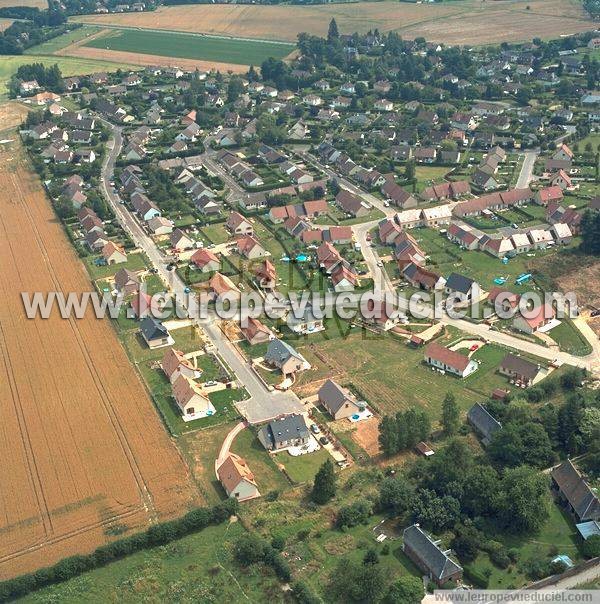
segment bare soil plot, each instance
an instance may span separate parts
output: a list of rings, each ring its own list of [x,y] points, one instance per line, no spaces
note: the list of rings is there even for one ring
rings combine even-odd
[[[361,448],[365,450],[370,457],[376,457],[381,451],[378,439],[379,437],[379,418],[373,417],[366,420],[360,421],[356,423],[356,429],[352,432],[351,437]]]
[[[413,4],[398,2],[365,2],[311,6],[298,6],[206,5],[163,7],[154,12],[83,16],[75,20],[97,24],[101,24],[207,33],[219,35],[294,41],[301,31],[325,36],[330,18],[335,17],[341,33],[364,32],[377,28],[382,32],[395,31],[408,38],[423,36],[429,40],[454,44],[485,44],[501,42],[530,40],[534,37],[546,38],[593,29],[594,25],[585,13],[579,0],[501,0],[490,2],[479,0],[460,0],[455,2]]]
[[[30,170],[19,143],[0,146],[0,421],[0,524],[0,579],[53,563],[67,555],[86,552],[115,536],[145,526],[153,520],[178,515],[200,502],[179,452],[168,438],[138,376],[132,368],[107,319],[99,321],[90,314],[81,320],[60,318],[56,312],[47,320],[25,318],[20,292],[49,291],[80,292],[93,289],[82,266],[70,246],[36,176]]]

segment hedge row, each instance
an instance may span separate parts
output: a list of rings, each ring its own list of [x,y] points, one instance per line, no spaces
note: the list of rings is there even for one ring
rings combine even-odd
[[[86,572],[123,558],[133,553],[152,547],[166,544],[203,529],[212,524],[220,524],[237,512],[239,503],[233,499],[229,499],[210,508],[198,508],[189,512],[181,518],[153,525],[143,532],[101,546],[88,555],[76,555],[62,560],[53,566],[44,568],[0,583],[0,602],[6,602],[26,595],[31,592],[72,578]]]

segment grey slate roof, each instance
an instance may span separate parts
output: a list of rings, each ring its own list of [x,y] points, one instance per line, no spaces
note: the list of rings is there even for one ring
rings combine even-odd
[[[451,290],[465,294],[469,292],[475,280],[460,274],[456,273],[452,273],[448,278],[446,283],[446,287]]]
[[[269,363],[280,365],[286,361],[291,357],[294,357],[304,362],[306,362],[303,356],[299,353],[291,346],[281,340],[275,339],[270,342],[264,358]]]
[[[148,341],[169,337],[169,333],[166,327],[159,321],[152,317],[145,317],[140,324],[140,328],[145,339]]]
[[[469,411],[467,415],[468,419],[471,424],[480,434],[484,443],[488,444],[494,433],[502,428],[502,426],[480,403],[476,403]]]
[[[309,437],[309,433],[303,416],[294,414],[288,415],[270,422],[259,431],[259,438],[265,447],[270,450],[280,448],[284,442],[294,439],[300,438],[305,439]]]
[[[318,392],[319,401],[323,404],[332,415],[334,415],[348,402],[356,405],[355,399],[351,393],[329,378],[321,387]]]
[[[508,371],[513,372],[520,376],[523,376],[530,380],[533,380],[539,372],[539,366],[536,364],[523,358],[510,353],[508,353],[501,363],[501,369]]]
[[[409,547],[412,552],[416,555],[426,569],[428,569],[432,576],[442,583],[445,579],[449,578],[457,572],[462,571],[462,567],[449,558],[450,557],[440,549],[427,533],[426,533],[417,525],[412,525],[404,530],[403,537],[404,545]]]
[[[600,520],[600,501],[597,496],[588,485],[570,460],[568,460],[552,470],[552,478],[577,515],[580,521],[593,520]]]

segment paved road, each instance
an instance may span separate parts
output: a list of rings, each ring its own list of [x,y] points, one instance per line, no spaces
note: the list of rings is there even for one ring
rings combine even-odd
[[[214,316],[198,321],[222,358],[229,366],[238,380],[246,389],[251,398],[236,404],[239,411],[252,423],[261,423],[285,413],[301,412],[304,408],[297,396],[292,392],[269,391],[250,367],[246,359],[240,355],[215,323]],[[167,262],[153,241],[133,216],[121,202],[121,198],[110,185],[114,172],[115,163],[122,146],[122,129],[106,121],[102,120],[112,131],[112,140],[107,144],[108,152],[104,160],[101,171],[101,189],[112,208],[119,222],[130,236],[137,247],[144,251],[162,279],[167,283],[179,301],[189,300],[186,308],[193,303],[192,295],[185,294],[186,285],[176,273],[166,269]]]
[[[524,159],[518,179],[516,184],[516,188],[527,188],[532,180],[533,178],[533,173],[534,165],[539,154],[539,150],[532,150],[524,152]]]

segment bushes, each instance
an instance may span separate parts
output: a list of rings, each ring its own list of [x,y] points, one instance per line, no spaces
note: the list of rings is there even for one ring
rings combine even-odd
[[[485,589],[488,587],[489,579],[484,575],[478,571],[471,567],[465,566],[463,570],[463,574],[465,579],[466,579],[476,587],[481,589]]]
[[[20,576],[0,583],[0,601],[7,601],[22,597],[34,590],[64,581],[146,548],[164,544],[205,528],[211,524],[219,524],[237,512],[239,503],[235,500],[229,499],[210,508],[198,508],[175,520],[153,525],[145,531],[99,547],[92,554],[71,556],[62,560],[53,566],[40,569],[36,572]]]
[[[247,566],[257,563],[262,563],[271,567],[279,579],[286,582],[291,579],[291,571],[287,562],[279,552],[268,542],[256,534],[248,533],[240,537],[235,544],[234,552],[234,556],[237,562],[243,566]]]
[[[361,524],[366,524],[373,511],[373,507],[370,501],[363,499],[359,499],[351,504],[340,508],[336,520],[336,526],[339,528],[352,527]]]

